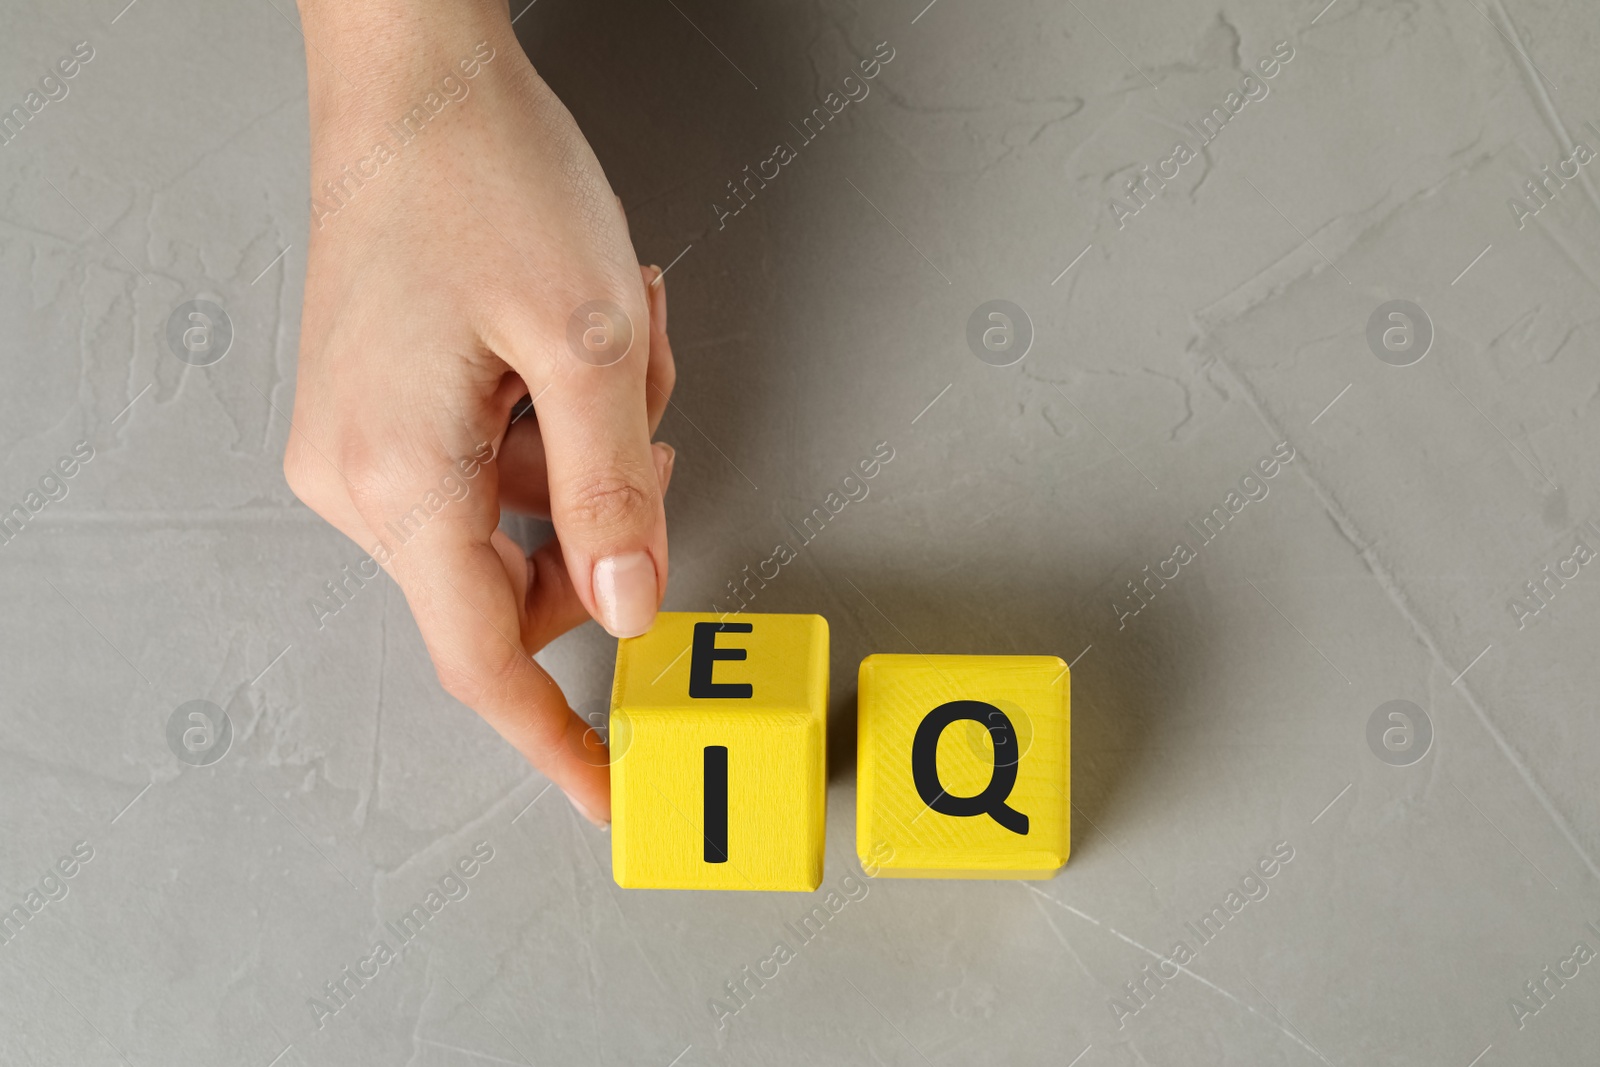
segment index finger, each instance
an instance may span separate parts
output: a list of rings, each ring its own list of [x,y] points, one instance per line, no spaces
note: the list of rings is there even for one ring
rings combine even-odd
[[[445,691],[476,711],[532,764],[558,785],[590,820],[602,826],[609,822],[609,775],[603,756],[596,759],[592,730],[571,709],[555,680],[533,659],[531,652],[555,635],[543,633],[538,613],[527,612],[517,566],[526,564],[502,554],[493,542],[499,519],[494,466],[488,463],[478,477],[483,483],[434,512],[409,502],[440,499],[438,488],[456,467],[446,456],[390,479],[380,492],[358,494],[357,505],[372,530],[405,530],[409,536],[383,562],[403,590]],[[533,580],[556,584],[563,578],[542,567]],[[571,589],[546,586],[544,595],[576,598]]]

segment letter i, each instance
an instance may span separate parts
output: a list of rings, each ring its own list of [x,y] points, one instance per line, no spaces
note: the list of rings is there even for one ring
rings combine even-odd
[[[703,804],[704,838],[703,860],[707,863],[724,863],[728,861],[728,806],[729,794],[728,767],[728,750],[726,746],[705,746],[704,751],[704,800]]]

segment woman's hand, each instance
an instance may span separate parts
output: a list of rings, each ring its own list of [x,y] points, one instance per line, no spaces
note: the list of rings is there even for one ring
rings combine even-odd
[[[472,0],[301,0],[310,81],[312,218],[293,423],[284,464],[289,484],[301,499],[371,554],[402,587],[446,691],[475,709],[598,824],[609,821],[607,753],[531,654],[591,615],[618,637],[642,634],[653,621],[669,572],[662,498],[673,467],[670,447],[650,444],[674,381],[660,271],[637,266],[621,207],[569,113],[523,57],[504,6]],[[498,528],[502,504],[550,516],[558,536],[528,557]],[[533,410],[513,420],[513,408],[531,394]]]

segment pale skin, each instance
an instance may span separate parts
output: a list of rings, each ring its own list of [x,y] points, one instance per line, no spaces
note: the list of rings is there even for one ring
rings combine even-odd
[[[334,214],[313,210],[294,410],[284,469],[295,495],[377,559],[405,593],[444,689],[477,712],[599,826],[610,822],[609,778],[604,749],[532,654],[591,617],[618,638],[648,630],[666,587],[668,563],[663,497],[672,472],[673,449],[652,439],[675,380],[666,331],[666,293],[658,268],[638,265],[620,204],[570,114],[532,68],[514,36],[507,7],[492,0],[299,0],[307,47],[313,196],[328,206],[324,183],[369,158],[385,131],[452,75],[471,90],[439,111],[426,127],[358,187],[349,182]],[[569,341],[569,320],[579,306],[600,299],[622,309],[635,328],[626,355],[606,367],[577,357]],[[550,518],[556,537],[528,556],[499,528],[502,506]],[[388,530],[449,476],[468,485],[402,543]],[[488,450],[494,454],[471,479],[462,479],[457,460]],[[494,56],[467,80],[457,63],[486,51]],[[531,394],[534,411],[513,420],[513,407]]]

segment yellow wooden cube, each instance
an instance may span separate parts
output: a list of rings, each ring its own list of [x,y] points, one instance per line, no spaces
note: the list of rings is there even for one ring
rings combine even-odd
[[[860,665],[858,711],[857,849],[864,871],[882,877],[1049,879],[1067,860],[1070,844],[1070,725],[1068,668],[1060,658],[1049,656],[872,655]]]
[[[813,891],[822,881],[826,806],[826,720],[829,659],[827,622],[819,615],[660,613],[648,634],[619,642],[610,727],[613,867],[615,880],[622,887]]]

